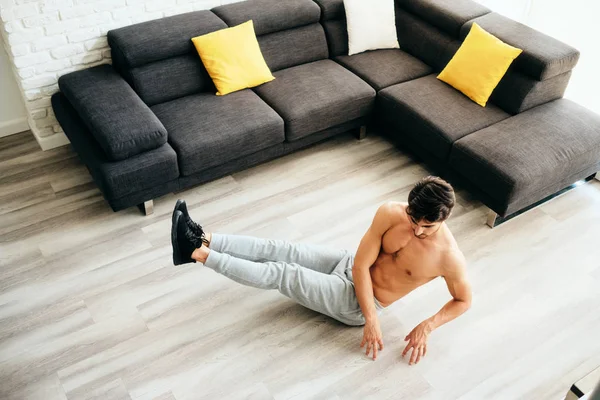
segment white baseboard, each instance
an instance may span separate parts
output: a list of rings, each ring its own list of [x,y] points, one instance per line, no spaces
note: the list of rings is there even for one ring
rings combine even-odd
[[[39,137],[36,135],[34,135],[37,141],[40,146],[44,151],[63,146],[69,144],[70,142],[64,133],[60,132],[52,135],[48,137]]]
[[[19,118],[3,122],[0,122],[0,137],[3,137],[18,133],[29,130],[30,128],[26,117],[21,117],[23,118]]]

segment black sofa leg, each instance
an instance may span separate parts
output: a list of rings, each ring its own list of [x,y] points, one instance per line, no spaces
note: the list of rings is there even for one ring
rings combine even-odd
[[[144,214],[145,215],[147,216],[153,214],[154,210],[154,207],[153,200],[148,200],[150,201],[145,201],[145,202],[138,205],[138,206]]]
[[[364,139],[367,135],[367,127],[368,126],[364,125],[360,127],[359,130],[357,137],[358,140],[360,140]]]

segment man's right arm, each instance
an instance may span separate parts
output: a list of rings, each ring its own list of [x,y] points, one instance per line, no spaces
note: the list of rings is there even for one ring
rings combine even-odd
[[[373,288],[370,273],[370,269],[378,257],[381,247],[383,234],[388,230],[391,225],[390,203],[385,203],[378,209],[371,225],[364,236],[361,241],[355,257],[353,269],[353,278],[355,286],[355,290],[358,301],[366,321],[361,347],[367,344],[366,355],[373,351],[373,359],[376,359],[378,349],[383,350],[383,342],[375,305]]]

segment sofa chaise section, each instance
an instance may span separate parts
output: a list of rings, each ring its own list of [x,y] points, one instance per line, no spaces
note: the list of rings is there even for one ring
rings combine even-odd
[[[471,134],[456,141],[450,155],[449,164],[452,169],[460,174],[462,178],[475,185],[492,200],[491,209],[502,218],[520,211],[546,198],[580,180],[585,179],[600,170],[600,117],[581,106],[567,99],[559,99],[531,109]]]

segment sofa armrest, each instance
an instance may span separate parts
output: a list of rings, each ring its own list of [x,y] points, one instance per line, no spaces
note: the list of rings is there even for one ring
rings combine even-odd
[[[135,155],[158,148],[167,142],[167,131],[161,122],[124,79],[110,66],[106,64],[74,72],[61,76],[58,82],[61,91],[73,106],[109,159],[116,161],[123,160]]]

